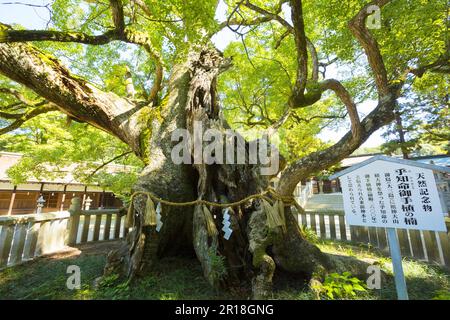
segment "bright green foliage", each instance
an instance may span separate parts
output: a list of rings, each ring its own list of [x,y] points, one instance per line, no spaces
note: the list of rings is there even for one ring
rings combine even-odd
[[[279,42],[284,30],[276,21],[257,26],[240,28],[242,38],[228,46],[224,54],[233,57],[234,67],[220,78],[226,117],[237,126],[268,127],[281,117],[286,107],[287,99],[296,74],[296,68],[294,40],[289,36]],[[432,63],[446,52],[446,45],[449,41],[449,34],[445,24],[448,13],[446,0],[429,1],[423,0],[418,1],[402,0],[393,2],[383,8],[381,14],[381,28],[371,30],[379,44],[390,80],[395,81],[403,77],[407,69]],[[363,0],[339,1],[335,0],[303,1],[306,34],[317,47],[319,61],[326,62],[336,58],[336,62],[327,67],[327,76],[338,71],[337,78],[342,81],[357,102],[362,102],[376,98],[372,74],[360,46],[348,28],[348,21],[368,2]],[[449,76],[440,74],[426,74],[421,78],[408,76],[406,89],[401,100],[410,102],[402,103],[405,114],[411,113],[416,121],[408,123],[412,135],[410,144],[412,150],[418,150],[418,145],[430,144],[435,153],[448,151],[448,106]],[[315,137],[325,127],[348,126],[343,105],[339,103],[333,94],[328,94],[311,107],[295,111],[280,131],[282,153],[289,161],[328,146]],[[275,10],[278,1],[251,1],[267,10]],[[238,13],[249,21],[258,15],[242,6]],[[289,6],[285,4],[280,15],[290,22]],[[230,5],[229,14],[239,1],[226,1]],[[392,126],[386,133],[388,138],[392,133]],[[393,148],[386,148],[387,153]],[[310,72],[312,68],[310,56]],[[234,18],[240,17],[235,13]]]
[[[98,284],[98,288],[100,292],[101,291],[107,296],[111,297],[111,300],[122,300],[129,299],[129,289],[128,282],[122,282],[118,283],[119,277],[117,274],[113,274],[113,275],[102,277]],[[88,287],[87,285],[85,294],[89,293]]]
[[[353,298],[357,296],[357,293],[365,292],[367,291],[364,282],[357,278],[352,276],[350,272],[345,272],[341,274],[333,273],[327,275],[323,284],[318,284],[314,285],[313,290],[315,290],[319,298],[324,299],[332,300],[336,299],[340,299]]]
[[[151,11],[152,17],[148,17],[134,2],[135,1],[122,1],[124,6],[125,22],[132,30],[141,31],[150,37],[155,51],[159,53],[168,70],[185,55],[191,44],[200,41],[204,32],[216,27],[216,23],[214,19],[215,9],[215,1],[211,0],[200,1],[188,0],[179,0],[163,1],[147,0],[143,1]],[[125,65],[130,68],[138,95],[137,99],[146,95],[152,86],[155,67],[155,61],[147,54],[143,48],[117,41],[103,45],[97,46],[67,43],[50,42],[36,43],[42,50],[53,54],[64,62],[77,74],[96,84],[102,88],[122,95],[124,88],[116,85],[125,79],[123,78]],[[111,13],[108,1],[103,2],[76,0],[55,0],[52,6],[52,29],[66,31],[76,30],[88,34],[101,34],[113,28]]]
[[[352,155],[359,155],[368,154],[381,153],[381,148],[379,147],[362,147],[364,148],[360,148],[353,153]]]
[[[301,225],[300,229],[302,234],[308,242],[314,243],[318,243],[319,239],[317,233],[313,230],[304,225]]]
[[[224,278],[227,272],[227,270],[225,264],[225,257],[217,254],[216,250],[212,247],[208,249],[208,256],[210,260],[211,264],[211,271],[210,275],[214,282],[215,281],[219,281]]]
[[[73,122],[69,125],[64,115],[56,112],[39,116],[27,122],[25,127],[11,134],[7,134],[0,137],[0,143],[3,151],[18,152],[23,153],[24,157],[19,163],[8,170],[8,174],[15,184],[22,183],[31,178],[42,179],[51,179],[65,176],[69,167],[73,170],[74,179],[87,183],[97,183],[119,194],[119,195],[129,193],[132,185],[136,179],[142,164],[134,155],[128,154],[116,161],[117,173],[111,174],[109,169],[105,167],[96,171],[101,166],[115,157],[129,151],[128,146],[104,132],[82,123]]]
[[[263,28],[262,32],[256,32],[247,36],[245,43],[251,55],[248,55],[242,43],[234,42],[225,50],[225,55],[233,57],[233,67],[219,78],[219,91],[221,95],[224,114],[233,128],[244,132],[249,129],[266,129],[277,122],[287,109],[287,97],[290,95],[295,75],[295,59],[292,53],[293,43],[283,44],[277,51],[273,50],[274,40],[269,30]],[[293,111],[291,116],[285,124],[279,129],[280,144],[279,148],[282,154],[289,162],[312,152],[325,148],[328,145],[316,137],[325,121],[319,117],[325,114],[339,115],[343,113],[343,106],[337,105],[335,108],[336,100],[330,97],[317,103],[313,106]],[[334,122],[327,120],[330,125]]]
[[[117,139],[88,125],[74,122],[66,125],[66,116],[56,112],[45,114],[26,122],[20,129],[0,137],[0,150],[24,153],[24,157],[20,164],[12,168],[8,172],[14,183],[22,182],[31,177],[40,178],[51,178],[59,175],[58,171],[71,164],[76,162],[74,176],[79,181],[97,183],[121,194],[128,193],[143,164],[131,153],[113,163],[130,166],[126,168],[125,173],[112,175],[103,169],[90,176],[99,166],[125,152],[130,148]],[[105,91],[111,91],[121,96],[126,96],[125,87],[125,72],[129,67],[137,94],[134,98],[139,101],[147,97],[154,80],[155,62],[143,48],[116,40],[100,46],[47,41],[33,43],[33,45],[61,60],[74,73]],[[144,14],[133,1],[123,0],[126,24],[134,30],[141,31],[151,38],[152,46],[162,58],[167,70],[183,57],[191,44],[200,40],[202,36],[202,30],[208,30],[217,26],[214,20],[215,0],[199,1],[187,0],[159,1],[147,0],[143,1],[151,11],[151,17]],[[54,0],[51,5],[52,15],[49,30],[82,32],[91,35],[97,35],[109,31],[113,26],[109,2],[74,0]],[[33,108],[22,104],[18,109],[13,105],[19,101],[13,95],[0,93],[0,111],[11,113],[22,113]],[[32,92],[21,87],[4,77],[0,77],[0,87],[13,88],[20,91],[25,97],[34,103],[42,100]],[[0,118],[0,127],[6,127],[12,120]],[[165,90],[159,92],[159,98],[163,97]],[[14,25],[14,29],[24,29],[20,26]],[[166,81],[170,73],[165,72]],[[57,169],[48,170],[50,165]]]
[[[436,296],[432,299],[435,300],[450,300],[450,292],[446,290],[441,290],[436,292]]]

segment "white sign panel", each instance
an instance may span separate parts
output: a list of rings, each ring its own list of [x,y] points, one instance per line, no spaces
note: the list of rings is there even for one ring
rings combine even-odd
[[[446,231],[443,208],[442,209],[433,171],[429,169],[381,160],[377,160],[340,177],[343,193],[344,207],[348,224],[352,225],[372,227],[383,227],[439,231]]]

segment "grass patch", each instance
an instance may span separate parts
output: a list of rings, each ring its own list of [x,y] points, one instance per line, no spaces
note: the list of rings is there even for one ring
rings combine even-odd
[[[56,260],[40,259],[29,263],[6,269],[0,272],[0,299],[26,299],[51,300],[68,299],[72,300],[103,299],[113,300],[118,299],[150,299],[163,300],[186,299],[224,299],[233,298],[223,294],[219,294],[215,292],[203,277],[200,265],[195,259],[179,258],[166,258],[155,264],[153,272],[135,283],[129,284],[113,276],[105,278],[95,286],[95,279],[102,275],[106,260],[105,255],[90,255],[73,258]],[[66,272],[68,265],[76,265],[80,267],[81,273],[81,290],[69,290],[66,286],[67,278],[71,275]]]
[[[246,299],[248,292],[238,290],[232,293],[218,292],[211,288],[203,276],[200,264],[195,258],[166,258],[154,264],[153,272],[138,281],[130,284],[121,280],[114,276],[105,278],[95,286],[95,279],[102,275],[103,270],[106,260],[106,253],[82,254],[76,257],[42,258],[35,261],[0,271],[0,299],[47,299],[51,300],[62,299],[152,299],[163,300],[186,299],[194,300],[199,299]],[[439,296],[444,299],[450,291],[450,272],[440,267],[423,262],[413,261],[404,259],[404,268],[410,299],[432,299]],[[391,260],[384,253],[365,246],[357,246],[346,243],[340,243],[328,241],[319,241],[318,245],[322,251],[334,254],[352,256],[362,260],[371,261],[376,261],[387,274],[392,275],[392,269]],[[277,273],[274,278],[274,291],[271,299],[307,300],[316,298],[303,277],[290,274]],[[391,276],[386,283],[382,283],[382,289],[363,292],[357,292],[357,296],[345,297],[351,299],[367,299],[371,300],[386,299],[396,299],[395,285]],[[69,265],[76,265],[80,267],[82,288],[78,290],[69,290],[66,286],[66,282],[69,275],[66,271]]]
[[[412,300],[428,300],[438,297],[440,292],[450,292],[450,271],[446,268],[424,262],[403,258],[403,266],[409,297]],[[326,240],[320,242],[318,245],[321,250],[328,253],[352,256],[361,260],[369,261],[378,263],[383,271],[384,271],[390,276],[386,283],[381,283],[381,290],[370,290],[360,298],[367,299],[376,299],[393,300],[397,298],[393,276],[392,266],[392,262],[387,253],[371,247],[367,245],[356,245],[348,243],[336,242]]]
[[[113,276],[105,279],[100,283],[98,289],[89,292],[84,298],[99,299],[141,299],[164,300],[171,300],[186,299],[190,300],[223,299],[228,299],[233,298],[225,293],[217,293],[207,282],[203,276],[200,264],[196,259],[182,258],[165,258],[155,264],[151,274],[147,275],[135,283],[129,284],[120,280]]]
[[[93,283],[94,279],[100,275],[106,262],[105,256],[99,255],[89,255],[76,258],[60,259],[40,259],[14,267],[8,268],[0,272],[0,299],[45,299],[49,300],[60,299],[73,299],[77,297],[77,291],[67,289],[66,284],[67,279],[70,275],[66,273],[68,265],[76,265],[80,267],[81,271],[81,283]]]

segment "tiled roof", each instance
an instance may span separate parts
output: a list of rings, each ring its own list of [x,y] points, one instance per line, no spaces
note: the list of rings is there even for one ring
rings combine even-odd
[[[426,164],[433,164],[439,166],[443,166],[450,167],[450,155],[437,155],[433,156],[429,156],[413,157],[408,160],[420,162]],[[384,156],[381,154],[368,154],[364,155],[356,156],[351,156],[342,160],[341,163],[341,167],[346,168],[358,164],[371,158],[377,156]],[[397,156],[393,156],[393,158],[397,158],[402,159],[401,157]]]
[[[450,173],[450,167],[440,166],[433,164],[424,163],[412,160],[407,160],[399,158],[389,157],[381,155],[376,155],[365,160],[359,163],[340,171],[329,177],[332,180],[347,174],[367,165],[375,161],[381,161],[398,163],[404,165],[414,166],[441,172],[445,172]]]

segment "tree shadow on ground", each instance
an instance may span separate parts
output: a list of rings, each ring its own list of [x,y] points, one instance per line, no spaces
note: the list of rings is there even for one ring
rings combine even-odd
[[[95,285],[95,280],[102,276],[108,251],[118,246],[120,242],[106,242],[79,246],[28,262],[18,266],[8,268],[0,271],[0,299],[34,299],[45,300],[68,299],[152,299],[161,300],[186,299],[190,300],[203,299],[207,300],[216,299],[248,299],[249,293],[246,283],[230,292],[217,291],[213,289],[205,279],[199,261],[194,257],[168,257],[155,262],[150,273],[129,284],[117,278],[107,277]],[[438,291],[450,291],[450,272],[440,267],[426,263],[405,259],[404,266],[409,296],[411,300],[424,299],[432,299]],[[273,278],[274,285],[272,299],[289,299],[309,300],[315,298],[308,285],[309,277],[303,274],[295,274],[287,273],[277,269]],[[363,299],[377,299],[396,300],[395,286],[390,269],[390,260],[384,257],[374,256],[373,251],[369,260],[377,259],[382,267],[389,275],[380,290],[369,290],[367,294],[356,298]],[[69,275],[66,268],[71,265],[76,265],[80,267],[81,273],[81,290],[69,290],[66,285]],[[352,250],[351,255],[355,258],[367,261],[367,254]],[[349,256],[343,252],[339,252],[339,256]]]

